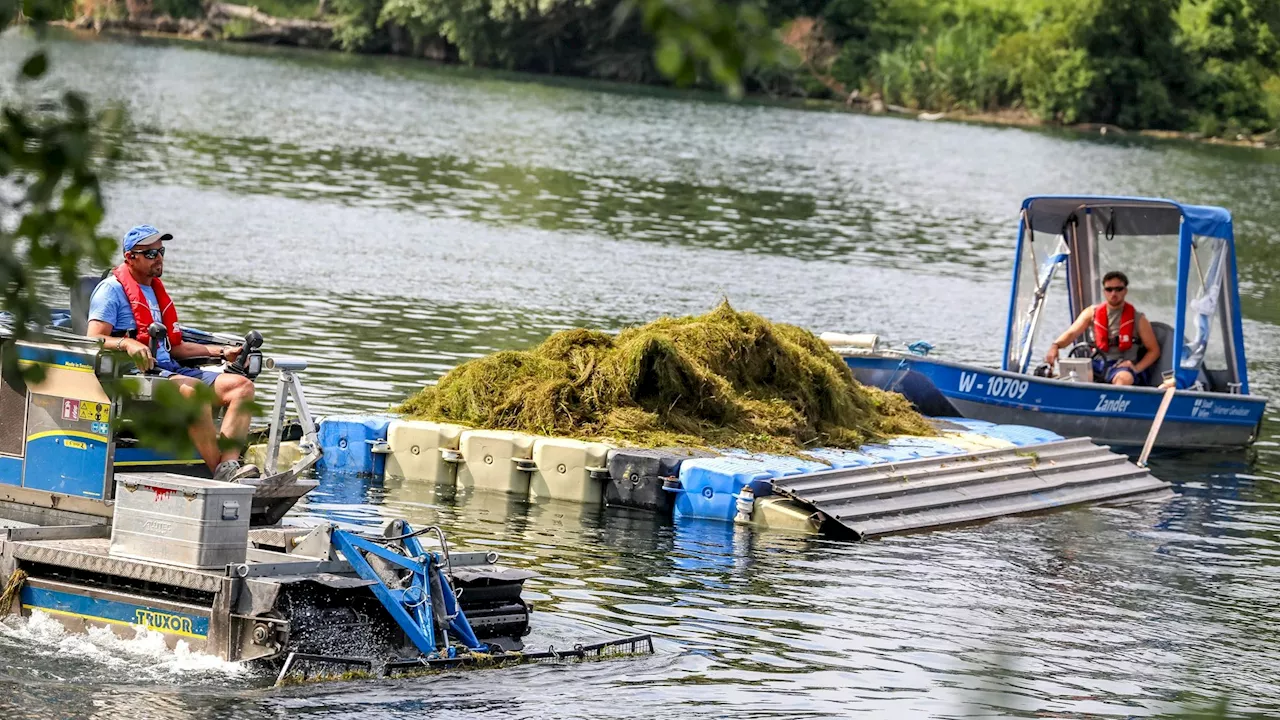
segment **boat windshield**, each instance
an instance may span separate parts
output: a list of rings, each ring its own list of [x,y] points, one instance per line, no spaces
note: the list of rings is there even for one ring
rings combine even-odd
[[[1025,372],[1035,367],[1047,346],[1047,341],[1040,342],[1047,334],[1051,339],[1063,330],[1053,330],[1060,318],[1070,314],[1066,278],[1066,266],[1069,255],[1068,243],[1064,235],[1030,231],[1024,226],[1015,292],[1012,331],[1006,368]]]

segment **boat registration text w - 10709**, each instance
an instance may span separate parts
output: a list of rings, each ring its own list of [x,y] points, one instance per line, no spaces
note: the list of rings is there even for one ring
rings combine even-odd
[[[969,393],[976,391],[984,391],[987,396],[1012,399],[1022,399],[1026,394],[1029,388],[1029,381],[994,376],[981,376],[977,373],[962,372],[959,375],[958,388],[960,392]],[[984,382],[978,382],[979,377],[983,377]]]

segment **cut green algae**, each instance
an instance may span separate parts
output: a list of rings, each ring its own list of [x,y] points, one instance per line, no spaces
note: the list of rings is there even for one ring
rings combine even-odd
[[[859,384],[843,361],[811,332],[795,326],[770,322],[755,314],[737,311],[725,301],[708,314],[658,320],[614,335],[582,328],[557,333],[529,351],[504,351],[463,363],[395,409],[411,418],[544,435],[607,441],[622,445],[657,447],[670,445],[736,447],[757,451],[792,453],[815,447],[855,448],[869,441],[900,434],[931,435],[936,433],[902,396]]]

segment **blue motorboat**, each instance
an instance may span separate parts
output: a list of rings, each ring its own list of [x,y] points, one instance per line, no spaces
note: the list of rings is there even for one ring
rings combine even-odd
[[[1135,447],[1147,441],[1163,403],[1168,406],[1154,438],[1156,448],[1233,448],[1249,446],[1257,437],[1267,399],[1251,394],[1243,338],[1232,217],[1226,209],[1151,198],[1080,196],[1035,196],[1022,203],[1003,355],[997,368],[936,358],[924,342],[902,350],[885,349],[874,336],[824,335],[862,383],[903,393],[926,415],[962,417],[1045,428],[1069,437],[1086,435],[1106,444]],[[1162,352],[1145,386],[1104,384],[1089,370],[1093,346],[1082,341],[1065,353],[1055,368],[1042,362],[1049,344],[1087,307],[1103,301],[1102,278],[1110,270],[1122,270],[1130,279],[1129,302],[1146,314]]]

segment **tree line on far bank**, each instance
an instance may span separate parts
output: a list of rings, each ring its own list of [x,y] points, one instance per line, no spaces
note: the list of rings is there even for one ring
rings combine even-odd
[[[663,34],[660,43],[650,31],[655,22],[688,22],[707,28],[706,15],[724,15],[710,25],[732,35],[744,25],[758,26],[780,42],[784,52],[758,52],[744,58],[746,90],[770,95],[859,101],[877,96],[880,102],[919,110],[982,113],[1010,111],[1049,122],[1114,124],[1123,127],[1191,131],[1213,136],[1267,133],[1280,125],[1280,0],[776,0],[740,6],[709,0],[259,0],[253,4],[273,15],[311,17],[319,13],[334,23],[335,42],[347,51],[414,55],[489,67],[647,83],[665,82],[670,77],[710,81],[715,67],[690,74],[670,72],[692,48],[717,40],[714,34],[688,37],[680,48],[679,32]],[[176,17],[201,14],[201,0],[80,0],[82,13],[125,2]]]

